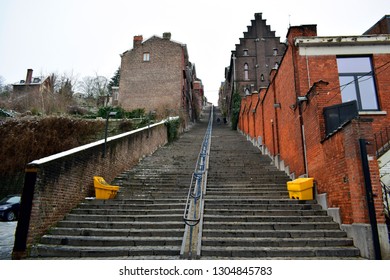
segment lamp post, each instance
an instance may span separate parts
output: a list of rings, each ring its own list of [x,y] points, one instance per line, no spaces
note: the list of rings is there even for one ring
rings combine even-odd
[[[107,140],[108,128],[108,122],[110,117],[112,117],[116,116],[117,112],[107,112],[106,120],[105,131],[105,139],[103,149],[102,158],[104,158],[106,153]]]

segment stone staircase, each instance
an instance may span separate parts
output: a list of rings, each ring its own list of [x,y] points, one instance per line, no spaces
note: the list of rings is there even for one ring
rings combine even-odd
[[[111,184],[121,186],[120,191],[114,200],[85,200],[45,235],[41,238],[40,243],[34,246],[31,257],[42,259],[49,258],[72,259],[76,258],[99,259],[179,259],[181,246],[184,230],[183,214],[188,190],[192,174],[200,147],[207,125],[207,119],[195,125],[190,132],[184,134],[175,142],[160,148],[151,156],[145,158],[134,168],[119,175]]]
[[[268,157],[264,156],[241,135],[227,126],[215,122],[213,130],[208,181],[205,199],[201,259],[338,259],[359,259],[359,252],[353,245],[351,240],[315,201],[299,201],[289,199],[285,184],[289,179],[286,175],[275,168]],[[120,192],[114,200],[85,200],[54,227],[31,249],[31,258],[44,259],[179,259],[184,230],[183,213],[191,177],[207,125],[207,113],[206,118],[174,142],[159,149],[151,156],[145,158],[135,167],[117,176],[113,183],[121,186]]]
[[[201,259],[252,259],[327,259],[358,258],[360,253],[351,240],[315,201],[301,201],[289,199],[286,183],[289,179],[284,172],[279,171],[272,165],[269,157],[260,155],[259,150],[243,139],[239,133],[231,130],[224,125],[215,125],[213,129],[212,145],[210,155],[210,163],[204,213]]]

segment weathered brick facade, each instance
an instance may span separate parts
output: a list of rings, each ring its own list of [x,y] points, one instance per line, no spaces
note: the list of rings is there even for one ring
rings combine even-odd
[[[390,41],[389,35],[343,37],[316,37],[316,25],[302,26],[290,27],[287,37],[288,45],[279,68],[271,77],[271,82],[267,89],[262,90],[244,98],[241,105],[239,128],[259,146],[263,152],[270,155],[278,167],[284,170],[293,178],[300,176],[314,177],[318,195],[326,194],[326,207],[339,209],[342,225],[369,224],[365,187],[359,143],[360,138],[374,144],[374,134],[389,126],[390,116],[389,89],[390,83]],[[359,117],[341,125],[337,130],[330,134],[326,132],[324,108],[342,103],[342,95],[343,85],[340,84],[337,57],[355,57],[360,55],[371,58],[379,110],[359,110]],[[385,222],[378,164],[374,145],[367,146],[371,180],[373,190],[377,222],[383,226]],[[254,102],[258,105],[253,107]]]
[[[225,81],[219,92],[219,105],[229,118],[230,117],[232,95],[236,90],[242,97],[255,91],[259,91],[263,87],[267,87],[271,80],[271,72],[273,68],[278,68],[286,47],[283,43],[280,42],[280,38],[275,36],[275,31],[272,31],[270,27],[262,17],[262,13],[255,13],[255,18],[251,21],[251,25],[247,27],[247,31],[243,33],[243,37],[239,39],[240,43],[236,45],[231,55],[230,64],[225,70]]]
[[[140,108],[144,108],[146,112],[155,111],[159,116],[176,115],[187,115],[188,118],[193,119],[194,115],[193,101],[194,97],[191,90],[191,84],[194,80],[194,68],[189,59],[186,45],[170,40],[170,33],[164,33],[163,38],[154,36],[144,42],[142,36],[134,36],[134,48],[122,53],[120,82],[119,89],[119,105],[127,110],[132,110]]]

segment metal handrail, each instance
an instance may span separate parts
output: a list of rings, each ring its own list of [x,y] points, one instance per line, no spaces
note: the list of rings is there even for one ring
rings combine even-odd
[[[390,148],[390,139],[389,134],[387,126],[384,130],[379,131],[379,132],[374,134],[374,139],[376,152],[377,158],[378,158],[387,152]]]
[[[184,210],[183,219],[186,226],[180,254],[182,258],[186,257],[191,258],[194,245],[194,227],[200,224],[203,217],[204,195],[206,190],[209,155],[211,144],[211,140],[213,117],[213,107],[211,107],[209,120],[205,135],[202,142],[200,151],[198,155],[194,171],[192,175],[191,181]],[[202,227],[200,226],[197,233],[198,237],[202,235],[200,231]]]
[[[390,187],[386,185],[382,180],[381,183],[382,187],[383,201],[385,211],[385,215],[389,218],[390,218],[390,203],[389,199],[390,193]]]

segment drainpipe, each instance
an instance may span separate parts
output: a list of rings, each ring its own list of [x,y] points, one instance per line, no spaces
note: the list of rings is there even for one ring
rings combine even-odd
[[[235,63],[236,57],[234,52],[233,54],[232,60],[233,62],[233,93],[235,92],[236,88],[236,71],[235,67],[236,69]]]
[[[303,150],[304,169],[304,175],[305,173],[307,177],[309,176],[308,173],[307,154],[306,146],[305,135],[305,130],[303,122],[302,111],[302,109],[300,105],[299,106],[299,116],[301,127],[302,142]]]
[[[362,166],[364,178],[366,194],[367,205],[370,222],[372,234],[374,251],[376,261],[382,259],[381,252],[379,236],[377,224],[374,196],[372,188],[370,172],[369,167],[368,156],[366,146],[369,143],[364,139],[359,139],[360,153],[361,154]]]
[[[303,151],[302,155],[304,164],[304,174],[308,175],[307,159],[306,148],[305,135],[303,117],[302,111],[301,104],[298,100],[299,94],[299,74],[297,68],[297,63],[295,57],[295,49],[293,41],[290,45],[292,46],[292,59],[294,71],[294,83],[296,98],[298,106],[299,117],[301,134],[301,143]]]

